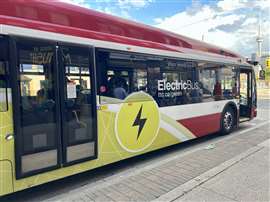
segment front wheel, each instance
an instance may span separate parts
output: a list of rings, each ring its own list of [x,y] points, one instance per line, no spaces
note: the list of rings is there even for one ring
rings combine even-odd
[[[222,115],[221,124],[221,133],[224,134],[228,134],[232,132],[234,128],[235,118],[235,114],[233,110],[231,110],[233,109],[229,107],[225,109]]]

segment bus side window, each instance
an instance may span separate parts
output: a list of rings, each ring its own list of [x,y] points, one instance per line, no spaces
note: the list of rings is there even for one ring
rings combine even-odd
[[[129,95],[135,92],[148,92],[148,76],[146,56],[139,55],[128,53],[103,51],[101,50],[97,52],[97,58],[98,74],[99,76],[98,81],[100,97],[100,104],[116,103],[120,103],[124,102],[125,98]],[[139,101],[144,101],[143,99]]]
[[[238,90],[237,69],[236,67],[223,65],[212,63],[207,63],[201,62],[203,63],[199,63],[198,70],[199,68],[199,80],[202,85],[203,95],[203,101],[205,102],[212,101],[216,101],[229,99],[233,99],[237,97],[239,93]]]
[[[0,61],[0,112],[6,112],[8,109],[8,102],[7,83],[7,63],[3,61]]]
[[[155,85],[158,86],[158,95],[156,99],[160,107],[180,105],[195,103],[201,102],[202,98],[202,94],[196,77],[195,66],[196,64],[193,62],[185,60],[180,60],[166,59],[166,62],[161,66],[160,78]]]

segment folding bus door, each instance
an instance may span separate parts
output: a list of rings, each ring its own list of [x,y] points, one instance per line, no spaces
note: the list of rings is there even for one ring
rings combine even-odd
[[[256,85],[255,77],[252,69],[240,69],[240,121],[244,121],[253,118],[254,114],[253,113],[253,109],[256,108],[257,104]]]
[[[57,70],[56,55],[56,44],[52,42],[32,40],[21,38],[17,38],[12,42],[13,46],[12,58],[17,58],[16,63],[11,65],[15,67],[11,69],[12,73],[12,87],[14,115],[15,138],[16,158],[16,177],[20,178],[60,167],[61,163],[61,136],[60,113],[59,106],[60,102],[58,94]]]
[[[62,113],[63,137],[63,154],[64,164],[67,165],[83,161],[92,159],[96,157],[96,99],[93,62],[88,58],[92,58],[92,50],[88,47],[81,47],[73,45],[60,45],[58,51],[59,55],[60,79],[60,91],[62,107],[61,109]]]
[[[53,42],[38,40],[32,40],[21,38],[17,38],[12,41],[13,57],[18,59],[12,65],[16,68],[12,68],[12,83],[14,115],[16,157],[16,177],[20,178],[44,172],[95,158],[97,153],[96,142],[96,100],[92,49],[88,47],[84,47],[60,45]]]

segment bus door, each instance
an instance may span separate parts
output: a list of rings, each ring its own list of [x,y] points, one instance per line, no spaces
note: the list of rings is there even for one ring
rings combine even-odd
[[[96,156],[96,99],[93,62],[88,58],[93,58],[92,51],[87,47],[81,47],[70,45],[60,45],[58,50],[60,70],[60,86],[63,86],[60,91],[61,103],[61,110],[63,134],[63,163],[67,165],[95,158]]]
[[[12,165],[13,167],[12,159],[14,158],[13,153],[14,143],[12,115],[12,110],[11,103],[12,105],[11,94],[11,90],[9,84],[9,72],[10,68],[9,63],[9,58],[8,49],[9,51],[8,37],[0,35],[0,94],[0,196],[9,193],[13,192],[13,187],[12,183],[13,175]]]
[[[69,46],[59,46],[54,42],[17,38],[12,41],[14,52],[13,58],[17,58],[17,61],[13,61],[12,75],[12,83],[14,115],[15,142],[16,158],[16,179],[48,171],[79,162],[88,160],[95,157],[96,153],[96,146],[95,141],[96,133],[95,128],[96,118],[95,114],[96,102],[94,86],[92,77],[93,71],[93,67],[91,61],[92,56],[90,48],[85,48]]]
[[[257,103],[256,88],[256,83],[253,71],[250,69],[240,69],[240,122],[249,120],[254,117],[256,116],[256,107]]]

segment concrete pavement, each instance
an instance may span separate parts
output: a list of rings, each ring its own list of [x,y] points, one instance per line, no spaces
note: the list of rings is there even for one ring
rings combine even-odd
[[[232,201],[238,201],[253,202],[257,201],[264,202],[270,201],[270,178],[269,174],[270,164],[269,166],[270,139],[254,147],[243,153],[207,172],[191,181],[160,197],[155,201],[160,201],[195,202],[203,201],[201,202]]]

